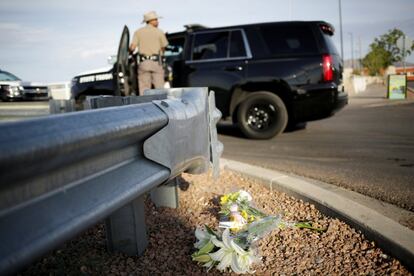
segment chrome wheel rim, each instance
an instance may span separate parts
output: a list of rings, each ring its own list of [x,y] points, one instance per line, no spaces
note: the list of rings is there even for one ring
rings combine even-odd
[[[255,104],[257,105],[252,105],[248,110],[246,116],[247,121],[247,125],[251,128],[257,131],[265,131],[271,126],[274,124],[276,116],[276,109],[273,105],[269,104]]]

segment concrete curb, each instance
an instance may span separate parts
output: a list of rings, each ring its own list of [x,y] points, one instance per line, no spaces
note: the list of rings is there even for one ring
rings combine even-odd
[[[312,180],[275,171],[231,160],[221,159],[220,162],[222,168],[242,174],[248,177],[256,179],[269,189],[284,192],[302,200],[315,204],[319,210],[329,216],[336,217],[344,221],[353,227],[361,231],[369,239],[374,241],[386,252],[400,260],[410,271],[414,271],[414,231],[385,216],[373,209],[366,206],[343,195],[343,189],[335,186],[324,183],[318,183]]]

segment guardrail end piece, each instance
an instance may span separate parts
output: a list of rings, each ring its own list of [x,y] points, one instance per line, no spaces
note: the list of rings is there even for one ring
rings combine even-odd
[[[220,168],[219,161],[224,149],[223,144],[218,140],[217,135],[217,126],[216,128],[217,122],[222,118],[222,113],[216,108],[215,101],[215,92],[210,90],[208,101],[209,99],[209,126],[210,148],[210,154],[211,158],[210,160],[212,164],[213,176],[216,180],[219,176]]]
[[[208,88],[174,88],[170,89],[147,90],[145,94],[167,94],[167,100],[153,101],[168,117],[169,121],[165,127],[144,142],[144,153],[145,157],[170,169],[171,173],[170,179],[174,178],[182,172],[197,174],[206,172],[209,168],[210,154],[210,144],[208,106]]]

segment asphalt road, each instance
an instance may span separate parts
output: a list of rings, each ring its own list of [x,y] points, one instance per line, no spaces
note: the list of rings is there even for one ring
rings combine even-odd
[[[49,115],[49,101],[18,102],[0,102],[0,122],[16,121],[28,118]]]
[[[305,129],[285,133],[270,140],[246,140],[237,129],[225,123],[219,125],[219,139],[224,145],[223,157],[315,179],[340,186],[402,207],[414,212],[414,101],[388,100],[384,98],[386,88],[382,86],[371,86],[368,90],[350,99],[350,104],[340,112],[331,118],[308,123]]]

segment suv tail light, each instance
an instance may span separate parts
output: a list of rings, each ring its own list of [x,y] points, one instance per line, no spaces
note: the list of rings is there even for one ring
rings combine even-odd
[[[330,55],[327,54],[323,55],[323,60],[322,64],[323,70],[323,80],[324,82],[328,82],[333,81],[333,73],[332,56]]]

